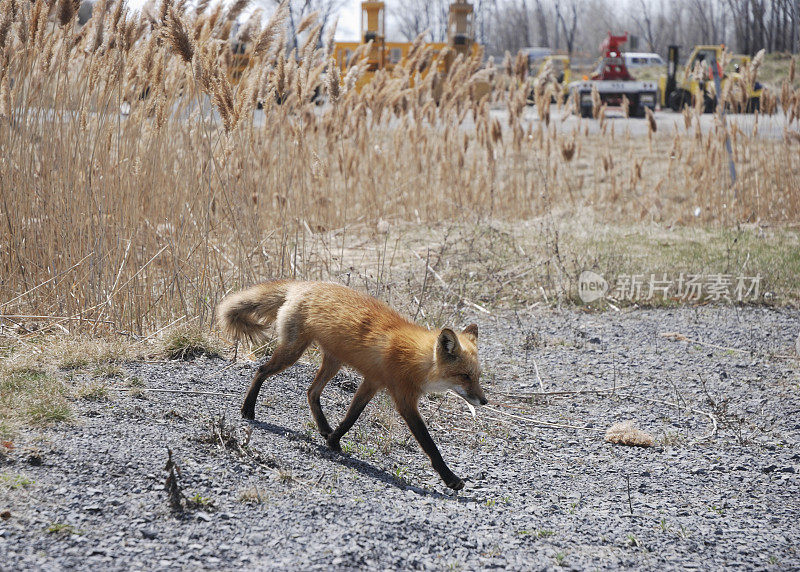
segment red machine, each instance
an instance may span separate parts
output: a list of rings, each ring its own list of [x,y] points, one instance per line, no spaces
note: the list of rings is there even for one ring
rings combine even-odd
[[[628,102],[628,114],[633,117],[644,117],[648,108],[655,112],[657,97],[657,84],[651,81],[638,81],[628,72],[620,46],[629,40],[627,34],[616,36],[610,33],[600,46],[603,56],[597,71],[592,74],[592,78],[570,83],[569,90],[577,99],[580,115],[587,118],[592,117],[595,111],[594,91],[599,95],[600,103],[610,107],[621,107],[626,98]]]
[[[614,80],[631,81],[635,79],[629,72],[622,56],[621,45],[628,41],[627,31],[624,35],[618,36],[613,35],[609,32],[608,36],[600,46],[600,50],[604,54],[602,63],[598,71],[593,74],[592,79],[605,80]]]

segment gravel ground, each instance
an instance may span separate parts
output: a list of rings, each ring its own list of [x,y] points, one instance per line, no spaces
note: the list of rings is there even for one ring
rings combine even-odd
[[[76,400],[77,422],[25,433],[0,469],[5,479],[0,485],[0,569],[120,568],[394,569],[581,568],[711,569],[800,568],[800,397],[800,365],[793,355],[799,324],[797,311],[704,307],[595,313],[566,310],[546,310],[473,318],[480,323],[484,386],[493,404],[471,417],[464,402],[453,396],[426,399],[422,407],[434,438],[452,470],[468,482],[457,496],[447,490],[385,399],[376,399],[342,442],[346,454],[331,453],[312,429],[304,392],[315,370],[309,360],[271,379],[262,390],[253,424],[240,420],[238,410],[256,363],[203,357],[190,362],[125,363],[125,378],[108,381],[112,389],[142,384],[143,394],[112,390],[106,400]],[[655,448],[629,448],[603,442],[606,428],[627,419],[657,438]],[[331,420],[341,419],[359,377],[343,371],[329,384],[322,403]],[[180,469],[177,480],[188,505],[181,513],[171,510],[165,486],[168,447]],[[221,415],[226,421],[219,435],[232,438],[228,449],[212,441]],[[555,395],[551,392],[611,388],[613,392]],[[217,395],[157,392],[152,389],[213,392]],[[577,428],[536,426],[541,420]],[[678,331],[690,341],[661,336]],[[551,395],[520,397],[543,390]]]

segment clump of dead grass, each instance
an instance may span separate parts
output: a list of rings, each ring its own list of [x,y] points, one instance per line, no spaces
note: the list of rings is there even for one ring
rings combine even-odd
[[[220,341],[200,328],[188,326],[173,328],[165,333],[160,341],[160,353],[170,360],[178,360],[189,361],[202,356],[211,357],[220,357],[223,350]]]
[[[237,498],[239,502],[250,504],[260,504],[265,503],[268,498],[264,490],[260,489],[256,484],[239,491]]]
[[[613,424],[606,432],[605,437],[605,441],[615,444],[629,446],[646,447],[650,447],[654,446],[655,440],[652,435],[635,427],[632,421],[625,421]]]

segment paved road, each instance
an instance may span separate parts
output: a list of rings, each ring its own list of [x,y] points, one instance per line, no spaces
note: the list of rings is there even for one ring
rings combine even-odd
[[[727,114],[726,118],[730,125],[734,125],[745,134],[752,135],[758,123],[757,137],[768,139],[779,139],[784,137],[784,129],[788,126],[786,116],[779,113],[773,116],[756,116],[752,114]],[[588,127],[588,133],[601,133],[600,122],[593,119],[582,119],[574,114],[568,114],[552,106],[551,111],[551,125],[555,125],[559,131],[568,133],[577,128],[583,130]],[[614,125],[615,134],[624,136],[628,132],[634,137],[647,135],[649,129],[647,119],[626,118],[621,112],[610,110],[606,118]],[[657,132],[660,136],[686,132],[683,115],[669,110],[655,112]],[[713,114],[702,114],[701,119],[701,128],[705,134],[717,124],[717,117]],[[526,125],[530,122],[539,123],[539,118],[535,107],[527,107],[523,115],[523,120]],[[508,111],[498,108],[491,111],[493,117],[497,117],[503,123],[507,122]],[[694,132],[694,124],[689,131]],[[798,129],[797,123],[794,129]]]

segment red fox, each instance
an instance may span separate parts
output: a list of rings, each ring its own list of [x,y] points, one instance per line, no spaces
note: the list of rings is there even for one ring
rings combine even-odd
[[[430,435],[418,410],[418,399],[425,393],[452,390],[473,405],[485,405],[487,400],[479,384],[481,370],[477,355],[478,327],[473,323],[459,333],[447,328],[437,331],[430,331],[409,321],[379,300],[334,283],[275,280],[226,296],[217,309],[218,321],[224,332],[235,338],[264,339],[266,326],[275,321],[278,339],[277,347],[269,360],[259,367],[241,408],[243,418],[254,419],[257,396],[266,378],[282,371],[296,362],[311,343],[316,342],[323,355],[322,363],[307,391],[308,404],[319,431],[331,449],[340,451],[340,439],[352,427],[367,404],[379,390],[386,389],[398,411],[448,487],[460,491],[465,483],[448,468]],[[344,363],[363,374],[364,380],[356,391],[345,417],[336,429],[332,430],[321,408],[320,396],[326,384],[339,370]]]

